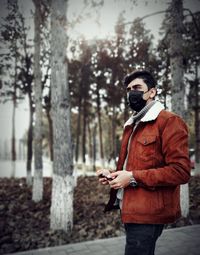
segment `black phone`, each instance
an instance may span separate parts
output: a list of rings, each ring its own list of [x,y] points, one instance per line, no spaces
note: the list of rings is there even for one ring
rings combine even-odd
[[[101,174],[97,177],[101,178],[105,178],[109,181],[111,181],[115,178],[114,177],[103,175],[105,174]]]

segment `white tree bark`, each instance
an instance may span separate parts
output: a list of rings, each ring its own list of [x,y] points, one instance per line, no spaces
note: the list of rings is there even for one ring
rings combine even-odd
[[[34,78],[35,100],[35,115],[34,138],[34,156],[35,162],[33,186],[32,199],[36,202],[42,200],[43,192],[43,174],[42,169],[43,171],[42,152],[42,91],[41,76],[40,55],[40,51],[41,39],[40,35],[41,31],[41,1],[39,0],[34,0],[35,8],[35,14],[34,18],[35,28],[35,39],[34,43],[35,47],[34,58]]]
[[[172,79],[172,87],[171,91],[172,95],[171,99],[172,107],[172,111],[173,111],[184,118],[185,116],[185,103],[184,105],[185,97],[185,86],[183,80],[184,73],[183,64],[183,46],[182,48],[183,42],[182,38],[183,20],[183,7],[182,0],[172,0],[171,5],[171,11],[170,34],[170,63]],[[188,184],[183,184],[185,185],[181,185],[181,204],[182,216],[187,217],[189,213],[189,193]]]
[[[73,190],[74,180],[73,176],[68,175],[64,176],[66,177],[55,174],[54,173],[53,178],[52,196],[51,217],[51,229],[62,229],[66,231],[67,230],[68,231],[72,229],[73,217]]]
[[[181,195],[181,202],[180,200],[181,208],[181,212],[183,217],[187,217],[189,213],[189,188],[188,184],[183,184],[185,185],[181,185],[180,193]]]
[[[70,124],[70,100],[68,82],[68,69],[66,53],[67,41],[66,24],[67,0],[58,0],[52,1],[51,20],[51,52],[52,56],[51,63],[51,105],[52,103],[51,111],[53,123],[53,156],[54,160],[53,165],[53,184],[50,223],[52,229],[62,229],[66,232],[68,232],[72,229],[73,223],[73,189],[74,185],[73,176],[73,167],[72,146]]]

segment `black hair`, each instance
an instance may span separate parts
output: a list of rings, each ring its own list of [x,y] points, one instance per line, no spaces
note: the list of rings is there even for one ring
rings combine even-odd
[[[155,88],[156,86],[156,81],[152,74],[148,71],[144,70],[137,70],[139,71],[135,71],[125,76],[124,81],[124,85],[127,87],[129,83],[133,81],[133,80],[137,78],[141,78],[145,83],[147,85],[148,89]]]

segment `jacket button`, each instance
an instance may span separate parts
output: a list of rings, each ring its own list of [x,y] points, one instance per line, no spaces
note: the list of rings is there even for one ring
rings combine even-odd
[[[144,140],[144,145],[148,143],[146,142],[148,141]]]

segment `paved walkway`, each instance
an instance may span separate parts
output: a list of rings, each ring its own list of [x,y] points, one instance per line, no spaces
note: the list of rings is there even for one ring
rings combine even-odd
[[[23,255],[76,255],[123,255],[124,253],[125,238],[123,235],[122,237],[110,238],[84,242],[75,244],[71,244],[57,247],[47,248],[36,250],[26,251],[28,252],[12,253],[12,255]],[[192,225],[192,226],[170,229],[165,230],[161,236],[158,240],[156,250],[156,255],[200,255],[200,225]]]

